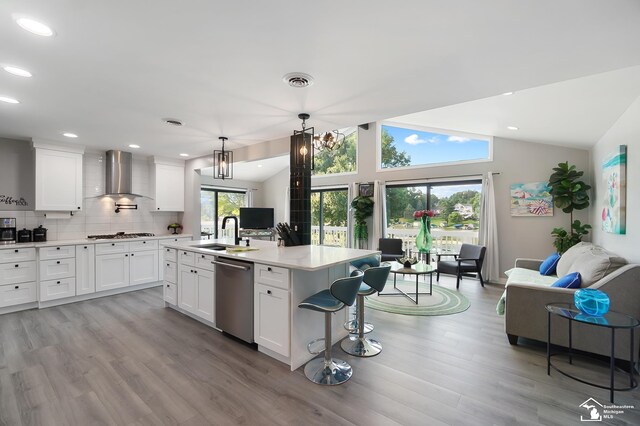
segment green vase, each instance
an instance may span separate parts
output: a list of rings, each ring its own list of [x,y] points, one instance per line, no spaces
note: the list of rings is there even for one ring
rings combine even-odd
[[[420,253],[425,253],[430,252],[432,245],[432,237],[429,230],[430,226],[430,221],[427,216],[423,216],[421,222],[420,230],[416,238],[416,247]]]

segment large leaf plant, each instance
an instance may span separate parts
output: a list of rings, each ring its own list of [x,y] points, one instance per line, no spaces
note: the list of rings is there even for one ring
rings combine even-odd
[[[590,204],[588,191],[592,187],[579,179],[584,175],[584,171],[577,171],[576,166],[565,162],[552,169],[553,173],[549,179],[550,192],[553,197],[555,206],[570,215],[570,227],[568,231],[561,227],[554,228],[551,234],[554,238],[554,245],[558,252],[562,254],[571,247],[581,241],[584,236],[588,234],[591,225],[583,224],[578,220],[573,220],[573,211],[586,209]]]
[[[351,206],[354,210],[354,215],[355,223],[354,230],[355,238],[359,243],[360,247],[362,247],[362,242],[368,240],[368,229],[366,221],[368,217],[372,216],[374,209],[373,207],[374,203],[370,197],[362,196],[357,196],[352,201]]]

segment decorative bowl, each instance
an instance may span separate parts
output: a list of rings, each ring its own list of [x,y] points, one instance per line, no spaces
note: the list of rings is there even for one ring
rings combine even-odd
[[[599,290],[586,288],[577,290],[574,295],[574,304],[579,310],[587,315],[599,317],[608,312],[610,304],[610,300],[607,294]]]
[[[408,258],[410,257],[400,257],[396,259],[398,263],[404,264],[402,265],[407,268],[411,268],[412,266],[418,262],[418,260],[414,257]]]

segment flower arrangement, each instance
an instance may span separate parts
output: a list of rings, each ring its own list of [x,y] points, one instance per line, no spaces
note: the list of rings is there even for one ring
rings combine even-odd
[[[432,210],[417,210],[419,211],[415,211],[413,216],[416,218],[416,219],[425,217],[425,216],[430,218],[435,216],[436,213]]]

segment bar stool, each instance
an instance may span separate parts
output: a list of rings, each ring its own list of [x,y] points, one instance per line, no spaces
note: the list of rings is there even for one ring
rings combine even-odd
[[[367,357],[374,356],[380,353],[382,349],[381,343],[376,340],[364,337],[364,297],[383,290],[390,272],[391,266],[386,264],[385,266],[373,267],[369,268],[364,271],[364,278],[357,295],[357,320],[359,327],[357,336],[350,336],[344,339],[341,343],[341,348],[347,353],[354,356],[363,357]]]
[[[341,384],[349,380],[352,374],[352,367],[343,360],[332,358],[332,326],[331,315],[347,306],[351,306],[355,300],[363,279],[364,274],[360,271],[354,271],[350,277],[342,278],[335,280],[329,289],[321,291],[303,300],[297,307],[325,313],[325,344],[324,357],[311,360],[305,366],[304,371],[307,378],[316,384],[329,385],[336,385]]]
[[[376,255],[365,258],[356,260],[351,262],[351,267],[358,269],[356,270],[366,271],[368,268],[380,266],[381,259],[381,255]],[[357,312],[354,316],[354,319],[346,321],[344,324],[344,327],[350,334],[357,333],[359,329],[358,327]],[[364,334],[370,333],[374,329],[374,325],[370,323],[364,323]],[[356,307],[356,313],[357,311],[357,305]],[[359,303],[359,301],[355,304]]]

